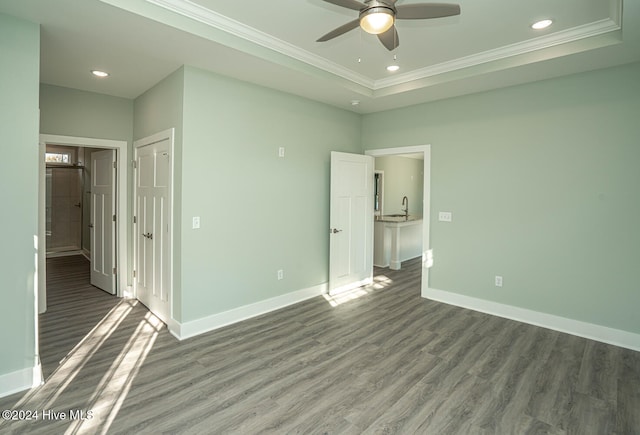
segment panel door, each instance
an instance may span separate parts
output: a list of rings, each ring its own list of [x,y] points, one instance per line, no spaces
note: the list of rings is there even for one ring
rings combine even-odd
[[[136,274],[135,281],[137,298],[155,314],[166,323],[170,317],[170,293],[171,289],[170,276],[170,210],[171,160],[169,139],[140,147],[136,149],[135,239],[136,261],[135,270]]]
[[[373,274],[373,200],[374,162],[373,157],[369,156],[336,152],[331,152],[330,220],[330,257],[329,290],[332,294],[371,282]]]
[[[115,220],[116,212],[116,166],[116,150],[95,151],[91,155],[91,197],[90,220],[91,252],[91,284],[111,294],[116,294],[116,224]]]

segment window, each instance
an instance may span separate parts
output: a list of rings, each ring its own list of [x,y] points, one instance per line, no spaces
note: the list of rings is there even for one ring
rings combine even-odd
[[[71,164],[71,153],[61,152],[45,152],[45,159],[46,163]]]

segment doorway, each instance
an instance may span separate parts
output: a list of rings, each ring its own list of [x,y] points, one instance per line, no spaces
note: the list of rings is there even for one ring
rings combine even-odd
[[[374,231],[374,245],[377,238],[384,238],[382,250],[383,254],[378,253],[378,258],[374,258],[374,262],[383,265],[388,262],[390,267],[398,268],[403,256],[408,257],[422,256],[422,275],[421,290],[423,297],[428,289],[428,270],[431,265],[432,257],[429,245],[430,178],[430,145],[416,146],[369,150],[364,153],[376,158],[376,170],[385,173],[377,178],[384,180],[386,186],[378,190],[383,195],[380,199],[380,215],[392,216],[388,220],[398,219],[398,225],[390,224],[395,228],[385,228],[381,224]],[[406,173],[408,177],[414,176],[414,180],[408,180],[404,183],[396,183],[391,190],[389,184],[390,172],[378,164],[378,158],[384,159],[389,157],[402,157],[407,160],[407,167],[418,166],[422,174],[421,186],[418,185],[418,173]],[[405,219],[405,210],[408,210],[409,219],[419,218],[422,225],[416,226]],[[403,240],[407,243],[403,250],[402,245]],[[394,264],[393,252],[397,252]],[[390,231],[398,231],[394,235]],[[384,237],[386,230],[388,237]],[[391,158],[386,161],[391,163]]]
[[[412,153],[375,157],[375,175],[374,230],[374,265],[383,268],[400,269],[403,262],[422,256],[423,183],[424,174],[423,163],[423,153]]]
[[[92,205],[94,201],[91,195],[95,189],[92,184],[93,158],[99,152],[111,153],[115,151],[98,148],[77,147],[54,145],[46,145],[45,160],[46,165],[45,180],[45,234],[46,254],[47,258],[62,256],[82,255],[91,261],[92,243],[94,234],[92,230],[94,221]]]
[[[68,136],[48,135],[42,134],[40,138],[39,151],[39,194],[38,198],[39,210],[37,246],[38,252],[38,292],[37,296],[38,312],[42,315],[46,310],[46,267],[47,237],[47,169],[46,159],[47,145],[50,149],[69,150],[81,148],[90,149],[89,152],[98,149],[104,149],[115,150],[117,157],[116,170],[116,195],[115,232],[114,237],[117,262],[115,266],[115,294],[120,297],[127,295],[129,287],[127,273],[128,269],[127,218],[127,205],[129,196],[127,192],[128,168],[128,149],[126,141],[108,140]],[[80,192],[82,196],[86,195],[86,188]],[[80,234],[80,247],[82,250],[82,234]],[[80,215],[89,213],[80,211]],[[70,205],[75,208],[76,202]],[[85,200],[84,204],[91,203]],[[75,169],[65,169],[71,171]]]

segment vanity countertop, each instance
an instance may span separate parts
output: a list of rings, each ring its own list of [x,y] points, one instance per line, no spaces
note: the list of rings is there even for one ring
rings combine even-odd
[[[410,215],[407,217],[403,215],[402,216],[394,215],[385,215],[381,216],[376,216],[374,220],[377,222],[396,223],[400,223],[418,221],[422,220],[422,216],[416,215]]]

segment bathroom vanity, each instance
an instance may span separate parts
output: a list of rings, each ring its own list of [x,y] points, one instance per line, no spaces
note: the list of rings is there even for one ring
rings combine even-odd
[[[410,215],[407,216],[403,215],[390,215],[376,216],[374,224],[374,265],[380,267],[388,267],[394,270],[399,270],[402,262],[422,255],[422,226],[423,228],[422,216]]]

